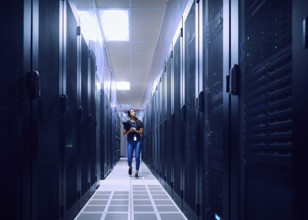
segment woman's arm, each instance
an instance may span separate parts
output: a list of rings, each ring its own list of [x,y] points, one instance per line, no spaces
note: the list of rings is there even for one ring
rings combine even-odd
[[[125,128],[123,131],[123,135],[126,135],[132,132],[133,131],[133,127],[131,127],[127,132]]]
[[[138,130],[135,128],[133,128],[133,132],[134,131],[139,134],[143,134],[143,128],[140,128],[140,130]]]

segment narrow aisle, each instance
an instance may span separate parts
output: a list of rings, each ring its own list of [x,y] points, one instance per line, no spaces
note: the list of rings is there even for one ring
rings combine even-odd
[[[123,159],[118,162],[106,179],[101,181],[100,186],[91,198],[82,209],[75,219],[78,220],[98,220],[102,219],[109,220],[166,220],[183,220],[187,219],[172,199],[152,174],[145,164],[141,162],[139,174],[139,178],[137,180],[134,176],[135,160],[133,163],[133,174],[129,177],[128,170],[127,161]]]

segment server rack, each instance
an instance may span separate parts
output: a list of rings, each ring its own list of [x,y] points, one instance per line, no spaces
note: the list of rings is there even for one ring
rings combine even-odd
[[[112,149],[112,128],[113,130],[112,123],[113,125],[112,118],[112,108],[110,102],[108,102],[108,126],[107,124],[108,128],[108,147],[107,145],[108,151],[108,173],[110,173],[112,168],[112,158],[113,154]]]
[[[228,162],[227,158],[229,153],[226,138],[228,138],[228,130],[225,124],[229,120],[226,116],[228,113],[228,98],[225,94],[225,72],[228,71],[229,63],[224,61],[229,60],[228,54],[228,43],[224,38],[226,34],[228,42],[228,4],[226,1],[204,1],[202,6],[203,14],[203,75],[203,87],[204,97],[200,97],[204,101],[204,106],[203,121],[204,119],[203,146],[204,150],[202,153],[203,162],[202,167],[202,182],[206,187],[203,188],[201,203],[201,219],[228,218],[225,213],[229,213],[225,208],[229,202],[228,191],[229,180],[225,177],[228,176]]]
[[[166,168],[166,188],[172,195],[173,183],[173,169],[174,165],[173,148],[174,147],[172,143],[172,130],[171,107],[171,73],[172,69],[171,67],[173,56],[171,51],[170,55],[167,60],[166,65],[166,87],[165,92],[166,102],[165,100],[166,105],[165,110],[166,114],[165,125],[165,133],[164,133],[166,137],[165,145],[166,153],[166,157],[165,157],[168,161]]]
[[[62,142],[63,160],[63,198],[64,218],[70,219],[74,216],[78,209],[77,186],[77,163],[78,159],[77,142],[77,120],[76,122],[77,114],[77,22],[68,1],[65,6],[66,25],[66,29],[64,32],[64,59],[63,90],[62,101],[65,109],[62,116],[63,136]]]
[[[292,83],[294,86],[292,87],[293,107],[293,135],[294,145],[293,149],[292,172],[293,181],[294,185],[292,193],[293,204],[292,205],[292,218],[297,219],[306,215],[306,203],[302,199],[308,197],[307,179],[303,178],[307,165],[306,155],[308,154],[308,149],[304,146],[308,146],[306,133],[308,122],[308,118],[306,113],[308,108],[308,100],[303,98],[302,99],[302,94],[307,94],[307,85],[306,81],[307,71],[305,67],[306,63],[305,61],[308,60],[308,49],[307,41],[308,43],[307,26],[308,25],[307,18],[307,11],[308,5],[307,1],[305,2],[297,0],[293,0],[292,3],[292,70]]]
[[[39,13],[34,18],[34,22],[38,27],[38,38],[34,37],[33,39],[38,48],[33,51],[38,62],[39,83],[40,95],[36,100],[36,106],[33,105],[33,112],[32,120],[36,125],[33,130],[32,137],[34,141],[32,144],[32,152],[36,155],[32,159],[32,164],[33,168],[32,174],[34,175],[32,188],[38,190],[31,190],[36,193],[32,200],[32,219],[57,219],[59,216],[59,176],[60,150],[59,146],[61,134],[59,133],[61,113],[60,107],[59,96],[61,77],[59,73],[59,7],[60,2],[43,2],[33,1],[33,7],[35,7],[33,14]],[[24,153],[22,157],[28,157]],[[54,81],[54,84],[49,83]],[[48,201],[45,200],[48,196]],[[45,28],[48,25],[48,29]]]
[[[232,116],[232,120],[239,118],[239,121],[231,121],[231,126],[238,128],[238,132],[230,133],[236,135],[236,140],[231,139],[231,148],[236,145],[240,146],[231,160],[239,159],[238,164],[234,163],[233,168],[239,168],[239,180],[231,180],[231,186],[239,183],[242,189],[233,189],[238,195],[231,195],[231,201],[237,202],[241,212],[234,212],[231,217],[246,219],[270,219],[274,218],[283,219],[292,219],[292,174],[293,144],[293,100],[292,89],[293,85],[292,78],[293,73],[292,60],[292,0],[266,2],[261,8],[259,3],[255,3],[255,8],[251,6],[252,2],[248,1],[231,4],[231,8],[238,9],[238,16],[230,17],[236,22],[241,18],[238,26],[231,22],[231,26],[238,30],[235,34],[242,46],[235,43],[231,45],[231,62],[232,68],[230,74],[232,82],[237,81],[231,91],[231,109],[236,115]],[[276,204],[270,208],[268,204]]]
[[[184,139],[184,166],[184,187],[183,185],[184,195],[183,208],[184,212],[189,218],[193,219],[197,218],[197,208],[196,206],[198,202],[198,159],[197,136],[197,126],[196,95],[197,86],[196,61],[197,58],[196,53],[197,48],[196,45],[197,38],[196,25],[196,5],[194,2],[187,12],[187,15],[184,15],[184,30],[183,34],[184,40],[184,89],[184,116],[183,125]]]
[[[104,90],[101,90],[100,95],[100,138],[100,171],[101,169],[100,179],[104,179],[105,177],[105,169],[106,151],[106,125],[106,115],[105,110],[106,112],[105,105],[105,98]]]
[[[112,153],[113,155],[112,148],[112,111],[110,103],[106,95],[105,95],[104,99],[105,103],[104,108],[104,128],[105,130],[104,135],[105,139],[104,156],[104,168],[103,166],[104,173],[104,177],[105,179],[110,172],[112,168]]]
[[[97,128],[96,113],[95,93],[96,85],[96,69],[97,71],[96,62],[96,58],[94,53],[93,50],[90,50],[89,55],[89,76],[90,80],[89,82],[91,86],[89,92],[90,92],[88,101],[89,105],[88,117],[89,133],[89,143],[90,159],[89,157],[90,163],[90,189],[93,193],[94,192],[97,186],[97,181],[98,181],[97,177],[96,162],[96,151],[97,153],[96,144],[96,126]]]
[[[104,128],[105,126],[105,144],[104,153],[105,151],[104,157],[105,155],[104,164],[104,179],[108,174],[108,147],[110,147],[108,139],[108,129],[109,131],[108,126],[108,106],[107,101],[108,103],[108,99],[105,95],[105,102],[104,107],[105,109],[104,114],[105,120],[104,124],[105,122]]]
[[[9,34],[0,36],[4,43],[0,54],[4,72],[1,76],[1,106],[0,110],[1,124],[1,172],[9,181],[2,181],[3,197],[6,201],[3,214],[11,219],[72,219],[91,195],[97,185],[97,167],[101,161],[96,160],[97,150],[95,140],[96,127],[95,96],[96,61],[94,55],[90,53],[68,1],[45,1],[39,3],[35,0],[8,2],[1,9],[1,13],[11,22],[0,22]],[[87,138],[91,143],[86,142]]]
[[[166,138],[167,140],[166,131],[166,65],[163,72],[163,73],[161,77],[160,100],[161,98],[161,109],[160,128],[160,134],[161,140],[159,148],[160,148],[160,159],[162,163],[161,164],[161,170],[160,179],[163,186],[165,186],[166,180],[167,163],[163,161],[166,161]]]
[[[113,166],[119,161],[120,157],[120,147],[121,129],[120,118],[116,108],[115,108],[113,112],[114,118],[114,124],[113,128],[114,132],[114,154],[115,156]]]
[[[80,169],[80,202],[80,207],[82,207],[90,197],[89,185],[90,179],[89,166],[90,168],[90,158],[88,149],[89,131],[88,133],[89,126],[87,118],[89,114],[88,99],[88,84],[89,54],[89,50],[87,45],[83,36],[81,38],[81,108],[79,114],[79,116],[82,122],[81,127],[80,135],[78,135],[80,138],[79,152],[80,164],[79,163]]]
[[[306,51],[298,41],[305,43],[306,38],[299,40],[299,36],[305,33],[305,17],[298,1],[271,1],[261,2],[239,1],[197,1],[184,18],[184,46],[182,50],[180,35],[176,36],[173,45],[173,80],[171,85],[167,82],[167,88],[173,85],[174,131],[173,143],[175,147],[183,143],[183,153],[174,149],[174,167],[179,167],[184,158],[183,170],[178,171],[174,168],[174,191],[170,192],[169,177],[169,161],[160,167],[157,162],[163,146],[161,134],[156,130],[164,113],[157,114],[160,110],[160,83],[149,104],[154,110],[146,110],[145,118],[154,115],[154,133],[152,155],[156,160],[145,159],[160,178],[164,178],[163,169],[166,168],[167,190],[191,219],[261,219],[291,219],[304,213],[298,206],[292,211],[299,200],[299,192],[307,192],[299,178],[304,162],[300,152],[306,152],[299,145],[302,135],[299,114],[304,122],[307,118],[302,113],[299,99],[294,98],[293,93],[299,94],[300,89],[294,85],[294,79],[299,85],[303,75],[294,74],[293,68],[303,73],[298,53],[307,58]],[[185,130],[188,116],[200,130],[183,135],[176,129]],[[184,62],[184,76],[180,74],[182,62]],[[187,179],[194,179],[195,185],[190,186]],[[276,206],[271,208],[264,200],[270,201]],[[190,176],[188,168],[195,169],[194,175]],[[164,86],[164,73],[161,80]],[[303,101],[302,108],[308,105]],[[194,164],[190,158],[196,159]],[[167,101],[170,96],[167,91]],[[168,118],[166,128],[168,133]],[[301,19],[297,11],[301,12]],[[184,58],[180,55],[184,51]],[[260,193],[261,189],[267,193]],[[198,135],[198,141],[194,136]],[[292,180],[295,176],[297,181]],[[292,113],[296,110],[297,114]]]
[[[174,92],[173,90],[174,95],[173,104],[174,108],[173,121],[174,127],[173,131],[174,155],[174,186],[173,197],[176,202],[182,209],[183,188],[183,147],[181,138],[182,138],[181,119],[181,107],[182,101],[181,103],[182,97],[181,91],[182,79],[182,48],[183,44],[182,25],[181,23],[178,29],[179,30],[174,41],[173,46],[174,61],[173,64],[173,71],[174,79],[173,84]]]

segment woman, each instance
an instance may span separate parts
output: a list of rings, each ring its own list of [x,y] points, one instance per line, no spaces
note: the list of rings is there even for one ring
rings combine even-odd
[[[128,172],[130,176],[132,173],[132,164],[133,152],[135,149],[136,168],[136,172],[135,177],[138,178],[138,174],[140,165],[140,160],[141,140],[141,136],[139,136],[143,134],[143,125],[141,121],[136,118],[136,114],[134,110],[132,108],[129,112],[128,110],[128,115],[130,118],[130,120],[126,121],[130,124],[130,128],[127,132],[125,128],[124,129],[123,135],[127,135],[128,146],[127,144],[128,152],[128,164],[129,168]]]

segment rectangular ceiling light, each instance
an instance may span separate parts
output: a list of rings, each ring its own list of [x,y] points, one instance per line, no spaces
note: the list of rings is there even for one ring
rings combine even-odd
[[[101,21],[106,41],[129,41],[129,25],[128,10],[101,10],[100,13]]]
[[[130,90],[130,82],[116,82],[116,89],[119,90]]]
[[[95,15],[89,11],[78,11],[78,14],[80,18],[81,26],[81,31],[83,35],[86,39],[90,41],[90,40],[95,42],[96,41],[100,41],[98,42],[102,43],[102,36],[99,30],[99,27],[97,19]]]

